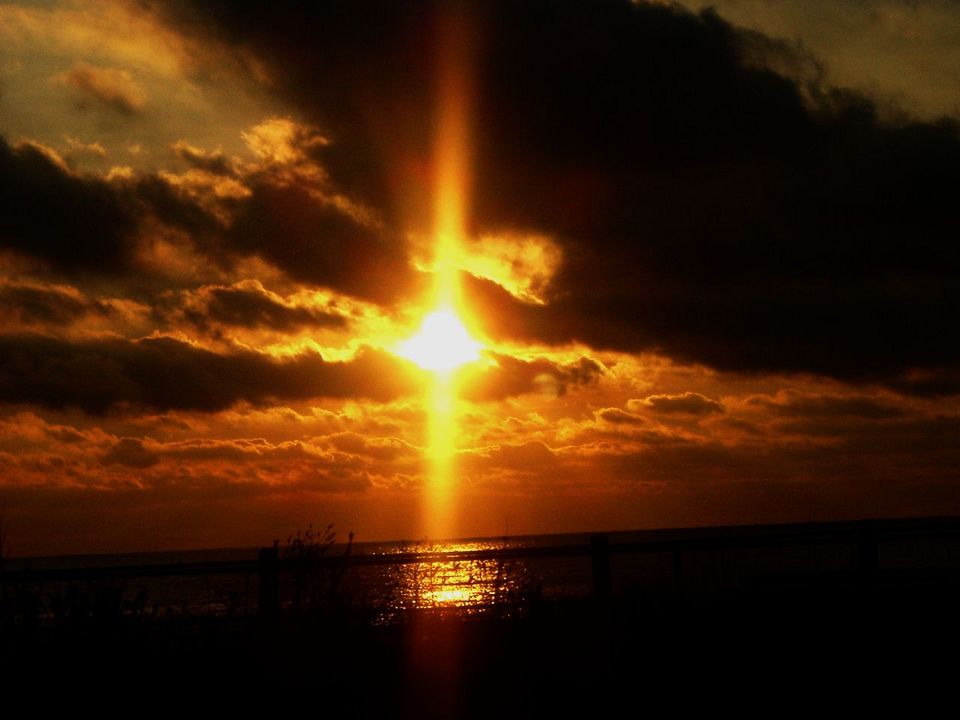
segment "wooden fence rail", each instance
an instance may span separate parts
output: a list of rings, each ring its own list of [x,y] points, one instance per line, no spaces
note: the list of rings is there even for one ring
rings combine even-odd
[[[609,535],[602,533],[592,535],[588,544],[544,546],[523,546],[474,550],[327,555],[305,560],[281,557],[278,547],[263,548],[256,560],[225,561],[6,570],[0,579],[5,583],[71,582],[123,578],[257,574],[260,613],[269,615],[280,611],[280,574],[306,565],[313,568],[335,568],[446,563],[492,560],[500,561],[571,557],[587,557],[591,561],[593,593],[599,598],[608,597],[612,591],[611,556],[659,553],[672,553],[676,587],[682,586],[684,555],[691,552],[812,545],[845,545],[855,549],[856,565],[850,570],[867,581],[878,570],[879,544],[901,540],[936,540],[960,538],[960,517],[935,518],[864,520],[859,521],[679,529],[636,532],[638,539],[627,542],[611,542]]]

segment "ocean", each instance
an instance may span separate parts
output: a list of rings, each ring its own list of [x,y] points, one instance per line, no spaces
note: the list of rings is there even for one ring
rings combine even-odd
[[[522,608],[527,601],[588,596],[591,590],[591,566],[589,556],[518,558],[463,558],[464,553],[519,549],[578,547],[590,542],[587,533],[503,538],[482,538],[432,543],[407,541],[339,543],[315,550],[325,558],[348,556],[363,563],[352,563],[339,570],[323,567],[294,569],[280,573],[279,605],[288,610],[307,609],[334,602],[374,610],[380,621],[388,622],[411,610],[442,609],[468,614]],[[29,592],[43,619],[50,622],[70,604],[90,612],[99,603],[127,615],[167,618],[208,616],[231,617],[257,613],[259,603],[258,548],[211,549],[5,559],[5,574],[18,578],[7,591]],[[410,553],[429,554],[431,559],[421,562],[394,563],[389,561]],[[157,569],[172,566],[190,567],[190,572],[156,574]],[[290,545],[278,545],[280,559],[297,554]],[[216,571],[205,573],[192,570],[199,564],[220,566]],[[443,554],[454,554],[456,559],[437,559]],[[124,569],[120,575],[101,571]],[[382,558],[388,564],[376,564]]]

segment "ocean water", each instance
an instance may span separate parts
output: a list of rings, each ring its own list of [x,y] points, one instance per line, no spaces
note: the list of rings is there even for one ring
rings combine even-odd
[[[589,595],[591,588],[590,557],[436,559],[436,554],[520,548],[580,546],[590,542],[587,534],[472,539],[433,543],[402,541],[330,545],[322,554],[331,558],[347,554],[369,560],[411,553],[430,553],[430,561],[398,564],[351,564],[340,572],[329,569],[307,569],[284,571],[280,573],[280,605],[287,610],[320,608],[334,604],[371,610],[380,621],[389,622],[412,610],[448,610],[463,614],[498,612],[521,612],[531,602]],[[106,607],[123,614],[152,617],[243,616],[258,612],[259,580],[255,563],[261,548],[225,548],[196,550],[6,559],[6,571],[28,571],[28,582],[18,582],[15,591],[28,594],[43,619],[50,621],[70,608],[74,615]],[[150,576],[151,566],[195,563],[246,563],[245,569],[227,573]],[[94,571],[105,568],[132,568],[144,570],[107,578],[42,580],[43,571],[87,569]],[[290,547],[280,544],[277,551],[281,558],[289,555]]]

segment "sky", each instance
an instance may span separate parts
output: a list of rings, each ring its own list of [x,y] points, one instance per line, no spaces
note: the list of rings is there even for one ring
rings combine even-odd
[[[366,541],[960,514],[960,353],[956,190],[960,176],[960,5],[874,0],[786,3],[756,0],[463,2],[275,2],[253,9],[226,2],[50,0],[0,3],[0,514],[5,552],[19,555],[267,545],[313,523]]]

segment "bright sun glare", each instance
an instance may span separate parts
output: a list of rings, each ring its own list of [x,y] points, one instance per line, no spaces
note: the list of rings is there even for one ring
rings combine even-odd
[[[472,338],[454,310],[450,309],[440,309],[426,316],[418,333],[400,346],[399,354],[411,360],[424,369],[440,372],[451,371],[462,365],[479,359],[482,345]]]

